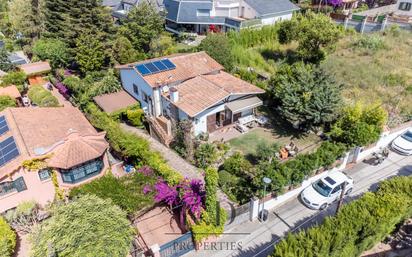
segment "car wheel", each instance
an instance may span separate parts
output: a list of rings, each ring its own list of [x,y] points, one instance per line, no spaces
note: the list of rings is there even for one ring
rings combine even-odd
[[[323,210],[327,207],[327,203],[325,203],[321,205],[319,209],[319,210]]]
[[[349,195],[352,191],[354,189],[351,188],[347,190],[345,194],[345,195]]]

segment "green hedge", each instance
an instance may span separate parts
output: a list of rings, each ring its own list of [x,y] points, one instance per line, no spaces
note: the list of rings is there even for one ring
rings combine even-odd
[[[218,173],[216,169],[210,167],[205,169],[205,179],[206,201],[205,199],[206,210],[202,212],[202,220],[196,224],[193,224],[191,228],[195,242],[201,242],[202,240],[214,235],[217,236],[223,233],[224,229],[224,224],[227,218],[227,214],[223,208],[220,208],[219,214],[217,211],[217,199]]]
[[[2,111],[8,107],[16,107],[16,101],[12,98],[9,96],[5,95],[1,95],[0,98],[0,111]]]
[[[383,182],[376,193],[367,193],[359,199],[352,202],[344,206],[337,216],[327,218],[323,224],[295,234],[290,234],[275,247],[272,257],[307,256],[314,256],[351,257],[358,256],[366,250],[371,248],[393,231],[397,224],[412,216],[412,176],[407,177],[399,177]]]
[[[148,141],[136,135],[136,134],[127,132],[121,129],[118,123],[111,118],[105,113],[99,110],[95,104],[89,103],[84,110],[91,123],[96,127],[107,132],[107,137],[112,148],[126,158],[140,165],[149,165],[159,176],[163,177],[168,184],[173,185],[177,184],[183,178],[181,174],[172,169],[164,160],[159,153],[151,150]]]
[[[346,150],[346,146],[341,143],[323,142],[321,146],[316,151],[312,153],[299,155],[295,158],[284,163],[280,163],[276,161],[269,163],[260,163],[258,174],[254,179],[254,183],[257,188],[263,188],[262,179],[263,177],[267,177],[271,178],[273,182],[268,187],[269,192],[281,193],[286,187],[292,187],[300,185],[305,179],[313,175],[318,170],[322,168],[326,169],[331,168],[338,158],[342,157]]]
[[[59,106],[59,104],[58,99],[42,86],[31,86],[28,92],[28,95],[32,102],[41,107],[55,107]]]
[[[16,234],[11,228],[4,218],[0,216],[0,256],[4,257],[8,257],[13,255],[16,244]]]
[[[150,193],[144,194],[143,189],[146,185],[153,185],[157,178],[153,176],[146,176],[140,172],[134,172],[133,174],[119,178],[117,178],[110,174],[106,175],[91,182],[74,188],[70,192],[70,197],[76,197],[81,195],[92,194],[96,195],[100,198],[105,199],[111,199],[113,202],[130,215],[146,207],[152,206],[154,203],[153,198],[153,194]]]

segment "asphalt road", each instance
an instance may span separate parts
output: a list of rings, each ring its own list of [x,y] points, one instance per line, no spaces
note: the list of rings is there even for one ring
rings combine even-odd
[[[254,256],[265,257],[273,252],[273,245],[282,239],[285,234],[291,231],[294,232],[322,222],[326,216],[333,215],[335,212],[337,203],[333,204],[323,211],[317,211],[306,208],[297,198],[274,209],[270,210],[268,220],[263,223],[256,221],[243,223],[228,231],[217,240],[214,245],[210,243],[201,247],[201,251],[192,251],[185,255],[185,257],[193,256],[222,257],[235,256],[250,257]],[[345,198],[345,203],[359,197],[368,190],[374,190],[378,187],[379,182],[393,176],[403,176],[412,175],[412,156],[407,157],[391,152],[388,159],[378,166],[372,166],[365,163],[361,163],[349,170],[344,171],[354,179],[354,189],[350,196]]]

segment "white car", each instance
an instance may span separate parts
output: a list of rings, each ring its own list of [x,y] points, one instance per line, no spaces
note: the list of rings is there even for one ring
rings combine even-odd
[[[412,127],[405,132],[396,138],[392,141],[391,148],[397,152],[404,155],[412,155]]]
[[[328,205],[337,200],[341,195],[342,190],[345,183],[345,190],[344,194],[347,195],[351,193],[353,189],[353,179],[345,174],[341,172],[332,172],[326,176],[316,181],[302,191],[300,195],[302,202],[308,207],[312,209],[317,209],[321,210],[325,209]]]

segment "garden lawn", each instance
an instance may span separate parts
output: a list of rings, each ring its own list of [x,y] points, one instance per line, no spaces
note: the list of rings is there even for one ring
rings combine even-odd
[[[288,144],[292,141],[298,146],[299,150],[304,152],[306,151],[315,149],[320,144],[320,140],[318,136],[314,134],[302,135],[298,138],[292,135],[282,135],[276,134],[275,130],[271,129],[261,128],[260,127],[254,129],[239,137],[238,137],[228,141],[234,151],[241,151],[245,155],[251,155],[255,154],[258,145],[263,142],[270,144],[277,143],[281,146]]]
[[[334,73],[338,82],[344,84],[343,95],[347,102],[363,101],[365,103],[372,103],[379,100],[390,113],[389,122],[389,126],[393,126],[412,116],[412,57],[412,33],[404,31],[392,32],[388,31],[386,34],[378,33],[362,37],[372,37],[363,40],[363,44],[358,43],[362,36],[359,34],[348,35],[339,42],[336,48],[336,52],[329,56],[322,64],[326,69]]]

